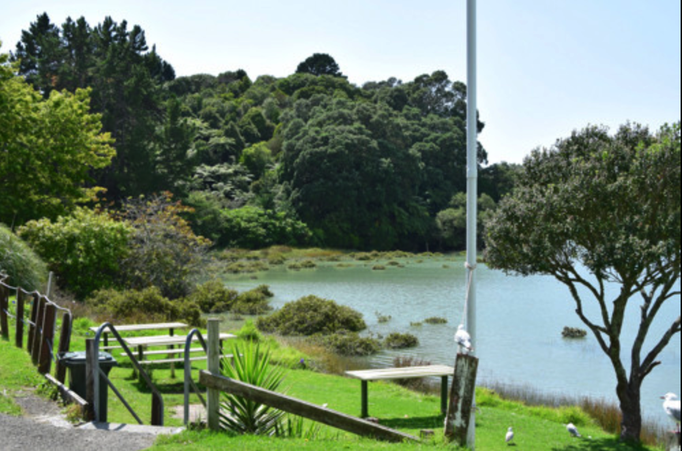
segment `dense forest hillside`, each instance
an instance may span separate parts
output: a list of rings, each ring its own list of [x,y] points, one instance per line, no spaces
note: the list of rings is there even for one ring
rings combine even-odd
[[[176,78],[172,65],[148,47],[143,29],[107,18],[93,27],[83,19],[68,19],[59,28],[43,13],[24,31],[11,56],[20,74],[47,99],[56,91],[90,88],[90,112],[100,114],[103,131],[111,134],[116,154],[106,168],[92,168],[88,187],[104,187],[106,200],[116,205],[127,198],[167,191],[195,210],[188,216],[194,230],[220,246],[260,247],[275,244],[310,245],[358,249],[449,250],[463,247],[465,215],[463,196],[466,184],[466,86],[438,70],[406,82],[394,79],[365,83],[362,87],[350,84],[331,55],[315,54],[301,62],[291,61],[295,72],[284,79],[261,74],[254,80],[243,70],[227,71],[216,76],[204,74]],[[485,216],[514,185],[516,166],[504,163],[487,166],[487,152],[479,145],[481,216]],[[34,208],[23,208],[21,214],[0,210],[0,222],[25,222],[36,217]],[[478,130],[483,132],[484,124],[478,120]]]

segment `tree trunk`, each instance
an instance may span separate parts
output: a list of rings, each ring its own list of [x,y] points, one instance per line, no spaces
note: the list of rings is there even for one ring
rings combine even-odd
[[[620,406],[622,415],[621,426],[621,432],[620,437],[623,442],[640,442],[640,437],[642,425],[642,420],[640,400],[640,384],[636,381],[632,381],[620,390],[618,390],[618,394],[620,401]]]

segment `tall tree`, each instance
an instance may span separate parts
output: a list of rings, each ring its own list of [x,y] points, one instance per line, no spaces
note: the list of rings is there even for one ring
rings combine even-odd
[[[106,167],[115,153],[108,133],[101,133],[100,116],[89,114],[89,90],[77,90],[75,94],[52,92],[48,99],[44,99],[23,78],[14,74],[15,67],[6,64],[9,57],[5,54],[0,54],[0,156],[0,222],[20,224],[28,220],[47,216],[53,218],[74,208],[77,202],[87,200],[92,192],[92,181],[89,176],[89,170]]]
[[[329,75],[335,77],[344,77],[340,70],[339,66],[332,56],[327,54],[319,53],[315,53],[302,62],[297,66],[296,73],[308,73],[316,76],[325,75]]]
[[[518,185],[513,194],[502,199],[498,210],[488,225],[486,260],[489,266],[520,275],[543,274],[553,276],[567,287],[575,303],[577,315],[590,330],[613,366],[617,381],[616,390],[622,414],[621,439],[638,442],[641,430],[640,388],[644,380],[660,363],[658,359],[670,340],[680,332],[680,317],[673,319],[662,334],[650,337],[651,326],[666,302],[679,303],[681,233],[680,122],[672,126],[664,126],[655,137],[645,128],[629,124],[623,126],[611,137],[605,128],[589,127],[557,142],[552,149],[535,151],[525,161]],[[622,332],[626,315],[638,316],[639,327],[628,351]],[[598,314],[592,314],[589,302],[595,302]],[[638,303],[639,310],[632,311],[627,308]],[[618,285],[615,294],[608,286]]]

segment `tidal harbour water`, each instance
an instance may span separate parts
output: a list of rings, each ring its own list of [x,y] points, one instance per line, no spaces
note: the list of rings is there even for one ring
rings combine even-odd
[[[478,384],[508,384],[559,397],[590,397],[616,402],[614,369],[591,333],[583,339],[564,339],[561,333],[565,326],[586,329],[575,313],[576,305],[567,288],[550,276],[509,276],[480,264],[476,268],[476,306],[477,328],[476,356],[480,359]],[[384,351],[368,359],[368,366],[389,367],[397,355],[410,356],[437,364],[453,365],[457,351],[453,338],[458,325],[464,320],[464,307],[467,282],[463,256],[446,255],[400,259],[401,267],[387,265],[383,262],[348,261],[353,266],[339,267],[336,262],[319,263],[315,269],[292,271],[283,266],[276,266],[253,279],[250,275],[228,276],[225,283],[230,287],[243,291],[265,283],[275,295],[270,304],[275,308],[310,294],[335,301],[361,312],[368,326],[368,333],[384,336],[392,332],[408,332],[418,337],[419,345],[415,348]],[[644,418],[669,426],[659,397],[670,391],[681,395],[680,338],[677,334],[659,357],[661,364],[645,379],[642,389],[642,406]],[[644,348],[645,353],[680,314],[680,296],[668,301],[658,314]],[[639,299],[632,298],[623,332],[623,353],[629,369],[629,352],[638,327]],[[597,322],[600,317],[594,301],[584,292],[586,312]],[[447,324],[427,324],[422,321],[430,316],[447,318]],[[379,323],[378,315],[392,317],[388,322]],[[378,262],[385,266],[385,270],[372,270]],[[617,292],[615,284],[610,290]]]

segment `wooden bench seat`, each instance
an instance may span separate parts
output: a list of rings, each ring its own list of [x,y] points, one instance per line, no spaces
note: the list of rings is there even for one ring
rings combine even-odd
[[[147,360],[137,361],[141,365],[152,365],[159,364],[180,363],[184,363],[185,360],[183,356],[182,358],[160,359],[151,360]],[[207,360],[207,356],[203,356],[191,357],[189,359],[190,362]],[[226,354],[221,356],[221,358],[231,358],[234,356],[231,354]]]
[[[441,410],[444,415],[447,411],[448,391],[448,376],[454,375],[454,367],[443,365],[428,365],[426,366],[421,366],[394,368],[372,369],[368,370],[350,371],[344,372],[347,376],[361,380],[361,417],[365,419],[368,415],[368,394],[367,381],[404,379],[428,377],[441,377]]]

